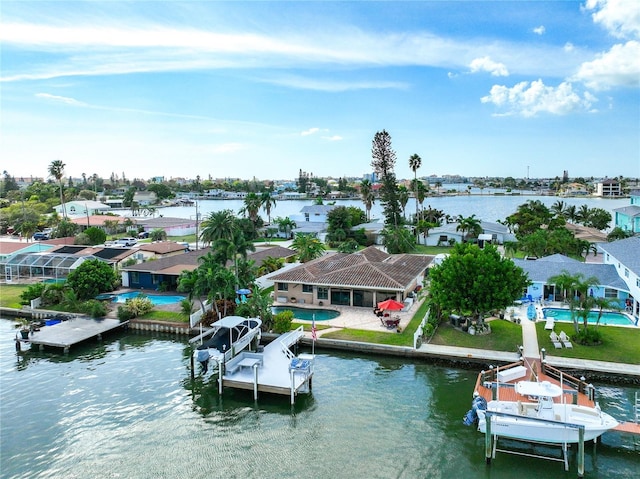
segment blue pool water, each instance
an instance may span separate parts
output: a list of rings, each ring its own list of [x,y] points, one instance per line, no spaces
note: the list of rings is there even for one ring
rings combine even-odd
[[[288,306],[277,306],[272,308],[273,315],[283,311],[293,311],[294,315],[294,318],[298,319],[311,321],[315,318],[316,321],[324,321],[336,318],[340,315],[339,311],[326,309],[314,309],[300,308]]]
[[[114,295],[113,301],[119,303],[125,303],[127,299],[135,298],[141,296],[145,296],[150,299],[153,305],[166,305],[178,303],[184,299],[185,299],[185,296],[175,295],[161,295],[145,294],[137,291],[135,292],[131,292]]]
[[[625,315],[617,312],[603,312],[600,321],[600,325],[622,325],[627,326],[635,324]],[[545,318],[553,318],[557,321],[572,321],[570,310],[558,308],[543,308],[543,311]],[[591,311],[588,316],[588,320],[589,324],[596,324],[598,317],[598,311]]]

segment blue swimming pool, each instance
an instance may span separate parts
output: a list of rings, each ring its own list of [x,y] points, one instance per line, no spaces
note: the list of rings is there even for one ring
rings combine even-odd
[[[125,303],[127,299],[130,299],[141,296],[145,296],[150,299],[153,305],[159,306],[173,304],[178,303],[184,299],[185,299],[185,296],[175,295],[161,295],[147,294],[136,291],[134,292],[122,293],[114,295],[113,301],[119,303]]]
[[[600,321],[600,325],[623,325],[625,326],[634,325],[634,322],[627,316],[618,312],[603,312]],[[568,309],[556,308],[543,308],[543,313],[545,318],[554,318],[554,320],[567,322],[572,321],[571,317],[571,313]],[[598,311],[592,311],[588,314],[588,320],[589,324],[596,324],[598,317]]]
[[[294,314],[294,318],[298,319],[312,321],[315,317],[315,321],[324,321],[334,319],[340,315],[339,311],[327,309],[320,309],[302,308],[287,306],[276,306],[272,308],[273,315],[283,311],[292,311]]]

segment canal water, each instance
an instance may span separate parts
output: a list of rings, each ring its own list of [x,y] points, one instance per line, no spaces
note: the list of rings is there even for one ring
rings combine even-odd
[[[0,477],[5,478],[301,478],[489,478],[493,479],[576,478],[575,454],[571,454],[571,471],[564,472],[562,464],[500,453],[488,468],[484,460],[484,435],[462,425],[462,417],[469,408],[476,372],[398,358],[354,355],[324,351],[318,354],[312,394],[299,396],[294,407],[287,397],[263,395],[255,403],[250,392],[227,390],[219,397],[213,377],[190,379],[189,362],[190,349],[186,340],[167,335],[131,332],[116,333],[103,342],[77,347],[67,356],[50,352],[16,353],[12,339],[15,333],[12,320],[0,320],[0,354],[1,434]],[[590,444],[586,448],[587,478],[636,478],[640,469],[640,443],[617,433],[606,433],[595,454]],[[602,409],[621,419],[632,419],[633,388],[598,385]]]

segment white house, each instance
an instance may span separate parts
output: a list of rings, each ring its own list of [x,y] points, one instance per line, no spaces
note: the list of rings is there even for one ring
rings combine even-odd
[[[640,317],[640,236],[632,237],[608,243],[601,244],[599,247],[603,252],[603,262],[616,268],[618,275],[625,283],[629,291],[630,295],[627,301],[627,309],[636,319]]]
[[[459,222],[447,223],[430,230],[427,237],[421,234],[419,236],[419,243],[429,246],[447,245],[451,239],[457,243],[462,242],[462,236],[463,232],[458,230]],[[481,240],[492,242],[494,244],[504,244],[505,241],[514,241],[515,237],[504,224],[482,221],[480,223],[482,230]]]
[[[88,216],[107,213],[111,209],[110,206],[97,201],[89,200],[74,200],[64,204],[64,208],[67,216],[71,217]],[[54,210],[61,216],[63,215],[63,205],[54,206]]]

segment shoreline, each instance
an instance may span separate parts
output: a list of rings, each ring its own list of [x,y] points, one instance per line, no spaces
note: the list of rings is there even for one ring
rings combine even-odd
[[[476,369],[480,365],[494,364],[501,365],[513,363],[520,360],[520,355],[515,352],[509,352],[425,344],[416,349],[406,346],[395,346],[382,344],[318,338],[315,346],[321,350],[334,350],[355,353],[412,358],[439,364],[468,369]],[[548,364],[576,377],[587,376],[592,380],[613,384],[640,385],[640,366],[624,363],[611,363],[573,358],[560,358],[547,355],[546,360]],[[134,319],[128,324],[128,329],[143,332],[158,333],[183,336],[187,335],[192,336],[198,334],[186,323],[168,322]],[[4,307],[0,307],[0,317],[15,317],[31,315],[33,319],[62,313],[57,311],[35,310],[24,310]],[[275,340],[278,336],[272,333],[262,333],[262,343]],[[306,335],[300,342],[306,347],[312,347],[314,341]]]

